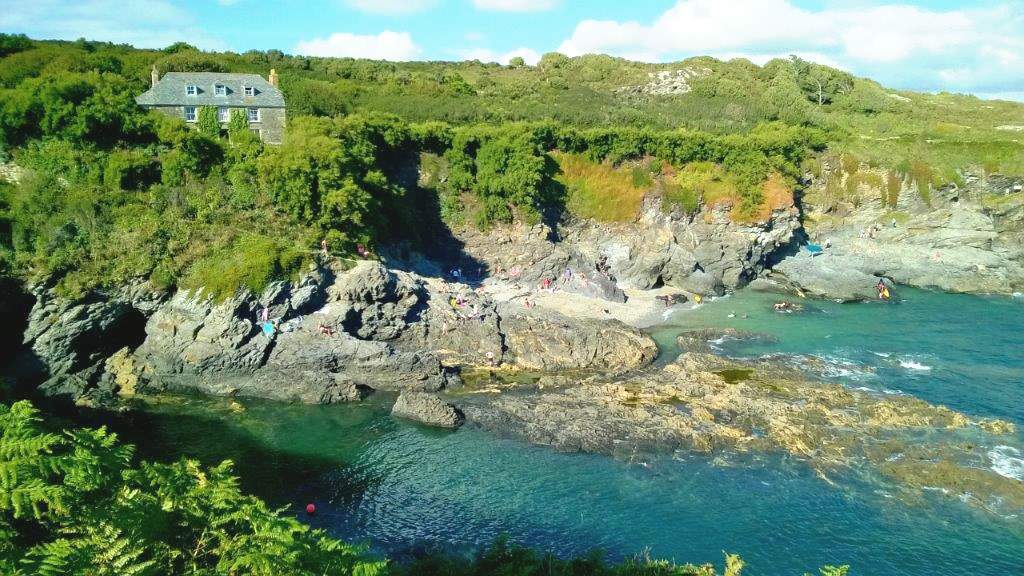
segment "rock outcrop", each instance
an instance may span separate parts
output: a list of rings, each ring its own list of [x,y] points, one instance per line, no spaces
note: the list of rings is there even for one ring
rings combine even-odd
[[[565,451],[603,453],[630,460],[681,450],[712,454],[740,451],[777,451],[803,459],[821,475],[838,479],[852,472],[884,475],[916,490],[925,485],[947,489],[951,495],[965,495],[982,505],[1008,505],[1016,511],[1024,507],[1024,485],[989,470],[977,471],[967,463],[984,459],[985,443],[962,442],[960,432],[969,428],[972,434],[1013,434],[1012,423],[972,417],[908,396],[864,392],[814,379],[778,360],[735,361],[704,352],[707,340],[724,336],[753,337],[745,333],[704,331],[681,337],[682,355],[662,368],[646,368],[621,378],[546,376],[532,383],[495,381],[468,394],[453,390],[447,396],[465,412],[468,422],[500,434]]]
[[[26,338],[42,376],[49,378],[42,388],[45,393],[103,400],[139,392],[169,389],[315,403],[359,400],[371,389],[433,392],[458,384],[460,366],[506,367],[511,369],[625,372],[651,362],[656,354],[654,342],[638,331],[616,322],[577,321],[549,312],[518,313],[510,306],[504,308],[464,284],[437,285],[411,273],[389,270],[378,262],[363,261],[350,270],[314,267],[297,282],[275,282],[257,296],[243,291],[221,302],[202,293],[186,290],[145,299],[138,289],[73,303],[39,289]],[[265,308],[269,323],[261,320]]]
[[[429,425],[444,428],[458,428],[464,423],[465,417],[456,407],[433,394],[418,392],[405,391],[400,394],[395,403],[392,410],[392,415]]]
[[[777,210],[764,222],[744,224],[732,222],[727,207],[715,207],[690,216],[662,211],[659,197],[646,199],[637,222],[625,224],[606,224],[590,221],[565,224],[553,229],[544,224],[506,226],[486,232],[463,230],[458,234],[466,253],[492,270],[519,269],[521,283],[535,284],[544,278],[559,280],[567,268],[573,272],[573,281],[561,289],[621,301],[616,287],[646,289],[667,285],[703,295],[721,294],[724,290],[742,287],[761,273],[779,251],[788,247],[800,225],[797,209],[793,205]]]
[[[922,196],[915,184],[902,183],[895,207],[883,199],[883,192],[867,182],[882,182],[882,175],[865,170],[863,180],[847,200],[828,199],[822,190],[830,179],[853,177],[832,172],[814,185],[804,202],[808,232],[819,242],[832,244],[822,254],[814,255],[804,251],[791,255],[773,267],[773,279],[782,287],[800,288],[806,293],[839,300],[856,300],[876,297],[872,286],[881,276],[900,284],[952,292],[987,293],[1010,293],[1024,290],[1024,194],[1014,191],[1019,184],[996,175],[984,177],[968,175],[963,186],[951,184]]]

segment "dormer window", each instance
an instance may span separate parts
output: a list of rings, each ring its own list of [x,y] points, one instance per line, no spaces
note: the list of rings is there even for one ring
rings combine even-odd
[[[198,87],[195,85],[190,84],[185,87],[187,97],[188,96],[196,96],[198,93]]]
[[[227,96],[227,87],[222,84],[215,84],[214,89],[215,96]]]
[[[243,87],[244,93],[244,95],[250,97],[255,96],[255,91],[256,93],[255,87],[251,86],[245,86]]]

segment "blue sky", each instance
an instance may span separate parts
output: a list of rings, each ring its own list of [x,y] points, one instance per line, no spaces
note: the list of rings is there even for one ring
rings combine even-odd
[[[602,52],[647,61],[670,61],[704,53],[724,58],[743,56],[760,63],[770,58],[791,53],[877,79],[890,87],[930,91],[945,90],[1024,100],[1024,0],[352,0],[2,0],[0,31],[25,33],[37,38],[86,38],[130,43],[142,47],[161,47],[181,39],[207,49],[239,51],[276,48],[289,53],[383,58],[394,60],[421,59],[506,61],[517,54],[530,62],[549,50],[575,54]]]

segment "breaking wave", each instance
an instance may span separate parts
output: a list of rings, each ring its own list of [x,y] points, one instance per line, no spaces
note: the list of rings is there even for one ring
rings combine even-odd
[[[1022,481],[1024,481],[1024,460],[1019,449],[1010,446],[1002,445],[998,445],[986,453],[992,462],[991,469],[1002,476]]]

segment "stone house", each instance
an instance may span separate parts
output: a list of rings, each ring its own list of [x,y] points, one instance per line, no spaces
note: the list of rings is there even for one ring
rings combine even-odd
[[[199,109],[204,106],[216,108],[221,125],[226,129],[233,110],[240,109],[246,113],[250,129],[266,143],[281,143],[286,120],[285,100],[279,88],[279,81],[276,71],[272,69],[267,79],[255,74],[203,72],[168,72],[161,78],[155,66],[151,73],[152,87],[135,99],[140,106],[158,110],[169,115],[181,118],[189,124],[196,122]]]

